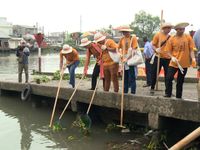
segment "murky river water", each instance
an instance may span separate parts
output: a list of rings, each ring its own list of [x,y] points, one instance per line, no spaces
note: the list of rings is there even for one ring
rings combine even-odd
[[[0,150],[41,150],[50,149],[89,150],[101,150],[106,149],[107,142],[114,141],[124,141],[132,138],[132,134],[110,133],[105,132],[106,125],[102,123],[96,123],[92,124],[92,128],[91,135],[87,137],[83,136],[79,131],[79,129],[71,127],[72,123],[76,117],[76,113],[70,112],[72,111],[67,111],[61,122],[65,124],[66,130],[59,132],[52,131],[48,126],[51,114],[52,109],[47,106],[37,108],[33,107],[31,101],[25,102],[21,102],[19,95],[11,96],[13,95],[1,95],[0,98]],[[17,73],[17,66],[16,57],[14,53],[9,54],[0,54],[0,74],[8,75]],[[59,59],[58,54],[48,54],[42,56],[42,71],[57,71],[59,64]],[[29,59],[30,63],[29,68],[31,72],[33,69],[37,70],[37,55],[31,55]]]
[[[46,106],[36,108],[32,106],[31,101],[27,102],[22,102],[18,96],[5,96],[0,96],[0,149],[3,150],[34,150],[57,149],[82,150],[101,150],[106,149],[106,143],[112,141],[124,141],[131,138],[132,136],[128,134],[114,133],[105,133],[105,125],[100,123],[96,123],[92,124],[91,135],[87,137],[84,136],[80,133],[78,128],[71,127],[74,120],[75,122],[76,114],[70,111],[66,112],[62,120],[63,127],[66,127],[66,130],[61,131],[57,132],[53,131],[48,126],[50,118],[51,112],[51,108]]]

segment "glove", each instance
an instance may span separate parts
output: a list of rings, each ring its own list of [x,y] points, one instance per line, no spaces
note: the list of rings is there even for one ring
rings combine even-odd
[[[107,49],[106,45],[102,45],[101,48],[102,50],[106,50]]]
[[[171,58],[172,62],[176,63],[178,61],[176,57],[172,56]]]
[[[196,67],[197,63],[196,65],[196,59],[194,58],[193,57],[191,65],[192,67]]]
[[[158,53],[162,52],[161,51],[161,48],[157,48],[155,51]]]

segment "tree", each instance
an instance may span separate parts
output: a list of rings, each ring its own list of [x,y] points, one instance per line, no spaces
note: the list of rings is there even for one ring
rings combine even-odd
[[[135,20],[131,23],[130,27],[132,28],[130,29],[133,29],[135,34],[140,38],[144,37],[145,36],[149,38],[150,39],[152,39],[153,35],[158,31],[159,31],[160,18],[157,16],[153,16],[149,14],[148,14],[144,11],[142,10],[141,12],[140,10],[138,14],[135,14]]]

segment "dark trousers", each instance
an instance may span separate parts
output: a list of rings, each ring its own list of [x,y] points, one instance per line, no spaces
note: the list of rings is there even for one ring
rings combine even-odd
[[[176,98],[182,98],[183,85],[185,76],[187,72],[187,68],[183,68],[184,70],[184,74],[182,74],[178,68],[175,68],[170,66],[168,69],[168,71],[166,79],[167,79],[166,82],[166,95],[170,97],[172,94],[172,90],[173,84],[172,82],[174,78],[175,73],[178,71],[177,81],[176,88]]]
[[[146,75],[146,79],[147,85],[151,85],[152,78],[151,76],[152,72],[151,74],[152,70],[151,72],[152,68],[152,64],[150,64],[150,60],[152,59],[145,59],[145,67]]]
[[[129,70],[123,70],[125,71],[124,74],[124,93],[128,93],[129,85],[131,88],[131,93],[134,94],[136,93],[136,81],[135,70],[135,66],[129,66]]]
[[[152,77],[152,80],[151,89],[154,89],[155,87],[157,76],[157,67],[158,57],[155,57],[154,62],[152,66],[152,75],[151,73]],[[160,58],[159,72],[159,74],[162,67],[164,68],[164,72],[165,84],[165,89],[166,87],[166,77],[167,73],[170,60],[171,59],[168,59]]]
[[[98,75],[99,77],[100,69],[100,65],[99,65],[96,63],[93,70],[92,76],[91,89],[94,90],[96,86]]]

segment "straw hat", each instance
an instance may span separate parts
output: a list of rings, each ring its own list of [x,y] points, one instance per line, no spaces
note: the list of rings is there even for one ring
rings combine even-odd
[[[26,45],[26,41],[22,39],[20,42],[20,45],[24,45],[22,46]]]
[[[121,32],[132,32],[133,30],[128,26],[121,26],[119,30]]]
[[[72,52],[72,46],[71,48],[68,44],[64,44],[66,45],[63,45],[63,49],[61,51],[62,54],[67,54]]]
[[[88,45],[92,42],[87,39],[89,38],[84,38],[81,40],[81,44],[79,46],[83,47]]]
[[[188,26],[190,24],[186,22],[181,22],[183,23],[179,23],[174,26],[174,28],[175,30],[179,28],[184,28]]]
[[[168,27],[172,28],[174,26],[170,23],[163,23],[161,28],[163,29],[164,28]]]
[[[99,32],[95,34],[94,37],[94,41],[97,43],[106,39],[106,36],[105,36]]]

